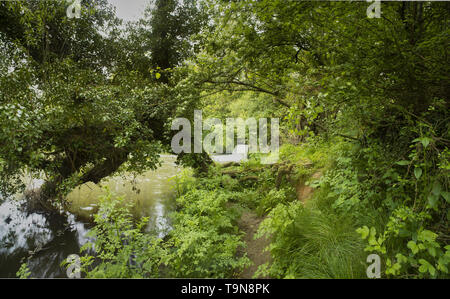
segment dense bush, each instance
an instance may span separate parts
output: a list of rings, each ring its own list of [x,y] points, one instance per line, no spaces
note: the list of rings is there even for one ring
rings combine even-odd
[[[109,194],[102,199],[99,210],[95,217],[95,227],[89,232],[94,241],[83,246],[82,250],[87,252],[81,259],[83,273],[88,277],[96,278],[119,277],[127,278],[134,277],[202,277],[219,278],[232,277],[239,274],[242,269],[250,263],[245,255],[240,254],[238,250],[245,246],[241,239],[241,233],[236,225],[236,220],[240,214],[239,208],[232,205],[231,200],[235,197],[235,193],[230,190],[234,184],[229,177],[225,176],[221,179],[214,177],[195,180],[190,177],[190,172],[184,172],[177,179],[177,189],[180,193],[177,199],[177,210],[171,216],[172,228],[167,236],[163,240],[143,231],[148,221],[145,217],[136,222],[129,211],[131,207],[122,199],[116,198]],[[221,184],[225,189],[218,189]]]

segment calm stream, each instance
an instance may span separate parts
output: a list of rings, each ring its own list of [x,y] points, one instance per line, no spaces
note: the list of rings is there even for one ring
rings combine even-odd
[[[89,240],[86,234],[92,225],[92,215],[97,211],[99,198],[105,194],[105,190],[101,187],[92,183],[87,183],[72,191],[67,197],[71,204],[66,217],[49,217],[36,213],[28,213],[21,209],[20,200],[11,198],[0,201],[0,277],[15,277],[22,260],[28,259],[28,265],[32,273],[32,277],[44,278],[61,277],[66,277],[65,270],[59,264],[71,254],[79,254],[79,248]],[[150,171],[140,176],[134,177],[129,175],[112,177],[105,181],[101,186],[107,186],[113,195],[123,197],[134,203],[133,213],[135,217],[148,216],[150,220],[147,229],[148,233],[154,233],[163,236],[170,227],[168,216],[174,205],[173,190],[173,183],[169,179],[177,174],[181,170],[175,164],[175,156],[162,156],[162,166],[155,171]],[[41,183],[34,181],[34,185]]]

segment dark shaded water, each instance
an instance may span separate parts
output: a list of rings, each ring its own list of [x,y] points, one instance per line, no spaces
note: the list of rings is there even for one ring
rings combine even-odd
[[[86,235],[92,225],[92,215],[96,212],[99,197],[104,195],[104,190],[99,186],[92,184],[86,184],[75,190],[68,196],[71,206],[64,215],[47,216],[43,214],[26,212],[22,207],[23,200],[11,198],[1,201],[0,208],[0,277],[15,277],[22,262],[27,261],[33,277],[43,278],[66,277],[66,270],[60,266],[61,262],[71,254],[79,254],[80,247],[89,241]],[[171,156],[163,156],[163,164],[158,170],[149,172],[135,178],[128,176],[113,177],[101,184],[107,186],[115,196],[121,196],[133,202],[134,206],[133,214],[137,217],[146,216],[150,218],[147,230],[152,233],[156,233],[162,236],[171,227],[167,216],[173,207],[173,183],[168,180],[181,170],[174,165],[175,157]]]

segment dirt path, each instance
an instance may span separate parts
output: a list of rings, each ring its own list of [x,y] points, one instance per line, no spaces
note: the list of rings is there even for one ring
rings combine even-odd
[[[267,251],[262,251],[271,243],[265,238],[254,239],[254,236],[260,224],[264,218],[258,217],[255,213],[251,212],[244,212],[240,219],[238,224],[241,230],[245,232],[243,239],[247,246],[248,247],[244,249],[247,255],[253,264],[245,269],[244,270],[239,278],[244,278],[248,279],[252,278],[259,266],[270,261],[270,253]]]
[[[314,191],[314,190],[312,187],[305,185],[303,181],[301,181],[297,184],[296,188],[297,194],[297,198],[299,201],[306,202],[306,200],[310,199]],[[323,174],[319,171],[317,172],[315,172],[311,177],[311,179],[319,179],[322,175]]]
[[[243,271],[239,278],[248,279],[252,278],[260,265],[270,262],[270,253],[263,250],[270,244],[270,240],[263,238],[253,239],[256,233],[260,224],[264,218],[257,216],[253,211],[245,211],[242,215],[238,223],[239,227],[245,234],[243,239],[247,246],[244,251],[252,262],[253,264],[245,269]],[[296,187],[297,195],[298,200],[305,202],[310,199],[314,191],[314,189],[304,184],[304,182],[299,182]],[[319,179],[323,173],[319,171],[312,175],[311,179]]]

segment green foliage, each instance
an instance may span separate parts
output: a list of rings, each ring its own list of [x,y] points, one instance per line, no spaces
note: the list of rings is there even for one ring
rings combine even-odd
[[[232,189],[236,182],[230,182],[229,177],[218,178],[213,176],[208,178],[193,179],[188,172],[183,172],[175,181],[178,186],[177,210],[171,217],[172,228],[167,236],[163,240],[143,231],[148,219],[142,218],[136,223],[129,212],[130,206],[123,199],[115,198],[108,194],[102,199],[99,210],[95,217],[95,225],[90,234],[94,241],[83,246],[82,251],[86,251],[85,256],[81,257],[82,271],[88,278],[175,277],[200,277],[221,278],[232,277],[236,275],[245,267],[249,265],[249,259],[238,251],[245,246],[241,239],[241,234],[236,225],[236,221],[240,214],[239,208],[233,208],[231,202],[235,195]],[[221,185],[225,189],[219,189]]]
[[[159,277],[161,264],[166,260],[166,251],[161,240],[149,234],[144,231],[148,219],[144,217],[139,222],[134,223],[132,215],[130,212],[130,204],[126,204],[122,198],[113,198],[109,192],[105,197],[101,199],[99,211],[95,216],[95,227],[89,232],[89,236],[95,241],[86,243],[81,250],[87,253],[81,257],[81,271],[86,274],[86,278],[134,278]],[[92,250],[96,251],[94,255],[89,254]]]
[[[213,191],[192,189],[177,200],[177,204],[181,207],[179,212],[175,213],[173,217],[173,229],[169,234],[171,243],[175,248],[169,258],[170,272],[174,277],[210,277],[221,278],[232,277],[249,263],[248,258],[236,256],[238,248],[246,245],[240,239],[240,235],[235,224],[236,219],[239,213],[227,205],[233,194],[226,191],[222,192],[217,189]]]
[[[96,218],[96,256],[83,256],[84,272],[90,277],[228,277],[236,275],[249,261],[238,253],[243,244],[236,223],[240,209],[249,208],[267,216],[258,235],[267,235],[273,240],[269,248],[273,261],[260,269],[260,274],[280,278],[306,277],[335,278],[365,277],[365,254],[378,253],[383,259],[383,277],[418,278],[448,278],[449,250],[450,152],[448,35],[449,5],[443,2],[383,2],[382,17],[370,19],[366,16],[367,3],[254,0],[232,1],[154,1],[143,19],[122,31],[105,0],[95,9],[84,2],[81,20],[67,20],[62,4],[44,1],[0,2],[0,165],[1,191],[12,193],[24,169],[36,174],[44,172],[50,180],[42,189],[51,198],[83,182],[98,180],[119,170],[140,171],[158,166],[158,154],[170,144],[170,121],[177,116],[192,118],[193,110],[202,107],[206,117],[277,117],[281,118],[281,160],[296,166],[290,182],[258,164],[258,155],[227,173],[219,167],[211,167],[208,155],[180,155],[180,161],[201,171],[194,180],[188,172],[176,178],[178,211],[173,215],[173,229],[164,241],[142,233],[144,222],[134,223],[126,209],[116,200],[106,200]],[[313,200],[305,207],[296,200],[294,186],[299,180],[317,189]],[[309,177],[319,169],[324,174],[315,182]],[[111,32],[106,37],[100,30]],[[251,173],[252,181],[244,180]]]
[[[287,203],[288,201],[285,189],[277,190],[272,189],[268,193],[263,196],[262,197],[258,206],[257,211],[259,215],[267,214],[269,212],[280,203]]]
[[[67,6],[64,1],[52,1],[2,2],[0,28],[1,73],[0,78],[0,113],[1,129],[0,170],[2,191],[12,193],[17,191],[17,180],[25,169],[36,176],[44,174],[48,180],[41,190],[42,198],[51,201],[66,194],[75,186],[89,181],[99,182],[102,178],[121,170],[139,172],[158,167],[158,154],[170,144],[170,125],[172,118],[188,107],[194,107],[193,101],[197,100],[198,92],[186,81],[181,64],[190,54],[190,43],[186,40],[202,25],[199,8],[193,1],[180,5],[173,0],[169,6],[162,5],[167,1],[159,1],[159,6],[147,9],[149,19],[141,20],[142,26],[123,28],[106,0],[82,1],[81,18],[69,19],[66,15]],[[155,26],[149,38],[145,25],[149,22]],[[165,65],[159,65],[157,60],[165,60],[168,54],[172,55]],[[160,81],[152,74],[153,68],[161,75]],[[171,31],[170,35],[164,35],[162,25]],[[171,45],[170,51],[155,48]],[[164,18],[174,18],[169,22],[164,22]],[[149,47],[153,54],[148,58]],[[143,48],[135,47],[143,43]],[[184,26],[189,19],[189,26]]]
[[[328,191],[326,196],[332,201],[334,208],[355,219],[359,224],[368,223],[356,231],[368,242],[365,251],[379,253],[385,263],[385,275],[391,277],[420,277],[437,278],[448,277],[448,255],[446,248],[448,221],[447,217],[448,203],[445,198],[449,181],[444,172],[439,166],[440,147],[429,147],[433,139],[416,138],[407,155],[410,160],[395,161],[397,153],[387,153],[387,149],[382,149],[373,144],[371,148],[364,149],[363,156],[358,157],[354,155],[361,155],[361,150],[357,147],[338,154],[335,168],[327,173],[321,180],[320,185]]]
[[[21,279],[26,279],[30,278],[31,274],[30,270],[27,264],[28,263],[22,263],[19,269],[16,274],[17,277]]]
[[[271,263],[259,269],[257,275],[268,275],[275,278],[364,278],[365,274],[364,256],[363,245],[354,231],[355,225],[347,218],[308,207],[297,201],[289,204],[280,204],[275,207],[261,225],[258,232],[258,237],[265,235],[271,236],[271,243],[268,248],[271,254],[272,259]]]
[[[180,174],[175,176],[171,178],[169,178],[169,181],[173,181],[174,183],[177,198],[178,197],[180,197],[188,191],[188,187],[189,189],[193,184],[195,180],[192,169],[188,168],[184,168]]]

